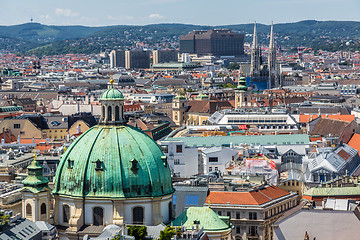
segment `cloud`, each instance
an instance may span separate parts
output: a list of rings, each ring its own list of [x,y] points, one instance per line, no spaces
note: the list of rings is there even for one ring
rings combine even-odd
[[[76,12],[74,12],[70,9],[66,9],[56,8],[55,10],[55,14],[58,16],[71,17],[76,17],[80,15]]]
[[[132,16],[113,16],[109,15],[111,16],[107,16],[107,20],[108,19],[112,21],[127,21],[125,20],[132,21],[136,19]]]
[[[152,13],[154,14],[150,14],[148,17],[148,18],[153,19],[164,19],[164,16],[161,15],[157,13]]]

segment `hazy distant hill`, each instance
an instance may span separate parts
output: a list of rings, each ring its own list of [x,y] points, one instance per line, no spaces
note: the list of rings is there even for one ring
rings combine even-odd
[[[21,39],[25,41],[34,42],[45,42],[69,39],[79,38],[83,38],[95,32],[100,31],[106,27],[97,27],[75,26],[60,26],[44,25],[37,23],[26,23],[24,24],[8,26],[0,26],[0,37],[8,37]]]
[[[0,50],[4,49],[15,51],[25,52],[31,49],[35,49],[34,52],[41,55],[46,54],[53,54],[71,52],[80,52],[89,53],[96,52],[108,49],[134,46],[138,42],[143,42],[149,44],[154,44],[164,42],[177,42],[179,35],[185,34],[193,30],[204,30],[216,28],[228,28],[246,34],[248,34],[244,41],[251,41],[251,35],[253,31],[253,23],[245,24],[214,26],[206,26],[183,24],[156,24],[141,26],[134,26],[124,25],[97,27],[75,26],[60,26],[44,25],[37,23],[26,23],[26,24],[7,26],[0,26]],[[274,28],[277,44],[281,46],[315,46],[336,44],[340,45],[342,41],[356,40],[360,40],[360,22],[342,21],[322,21],[308,20],[294,23],[288,23],[274,24]],[[257,24],[257,29],[259,34],[260,42],[267,43],[270,30],[270,25]]]

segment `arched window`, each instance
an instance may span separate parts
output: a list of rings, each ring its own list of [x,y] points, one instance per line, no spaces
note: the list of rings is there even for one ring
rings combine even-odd
[[[99,207],[94,207],[93,210],[93,225],[98,226],[104,225],[103,224],[103,208]]]
[[[26,206],[26,216],[32,216],[32,207],[30,203],[29,202]]]
[[[69,205],[63,205],[63,222],[65,223],[69,223],[70,215],[70,209]]]
[[[42,203],[40,209],[41,214],[46,214],[46,204],[44,203]]]
[[[172,201],[170,201],[168,206],[169,210],[168,208],[169,214],[169,222],[172,221],[173,217],[173,205]]]
[[[115,121],[119,121],[120,119],[120,115],[119,106],[116,106],[115,109]]]
[[[106,114],[105,110],[105,106],[102,106],[102,120],[106,119],[105,118],[105,114]]]
[[[137,224],[142,225],[144,224],[144,211],[143,207],[137,207],[133,208],[133,224]]]
[[[108,106],[108,112],[107,121],[112,121],[112,110],[111,106]]]

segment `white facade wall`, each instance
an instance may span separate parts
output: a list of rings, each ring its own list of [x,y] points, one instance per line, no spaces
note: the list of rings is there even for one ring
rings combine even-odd
[[[204,166],[204,173],[209,173],[209,172],[217,170],[223,173],[225,172],[227,164],[233,159],[233,157],[237,155],[238,151],[234,150],[231,149],[227,147],[223,147],[219,148],[220,147],[213,147],[215,148],[203,149],[202,154]],[[211,158],[216,158],[219,160],[216,162],[210,162],[209,159]]]
[[[188,178],[198,173],[199,166],[198,152],[198,148],[185,148],[184,142],[182,141],[175,142],[171,141],[161,141],[160,144],[163,149],[167,146],[167,152],[163,153],[167,156],[168,163],[173,173],[180,174],[180,177]],[[181,152],[177,152],[177,145],[181,146],[182,149]]]

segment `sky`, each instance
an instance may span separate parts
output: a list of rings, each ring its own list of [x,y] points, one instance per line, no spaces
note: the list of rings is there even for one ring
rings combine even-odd
[[[0,25],[14,25],[29,22],[32,17],[34,22],[49,25],[77,25],[96,26],[119,25],[142,25],[158,23],[181,23],[203,25],[216,25],[239,24],[256,22],[265,24],[276,23],[286,23],[304,20],[321,20],[360,21],[360,0],[246,0],[132,0],[60,0],[29,0],[0,0]]]

